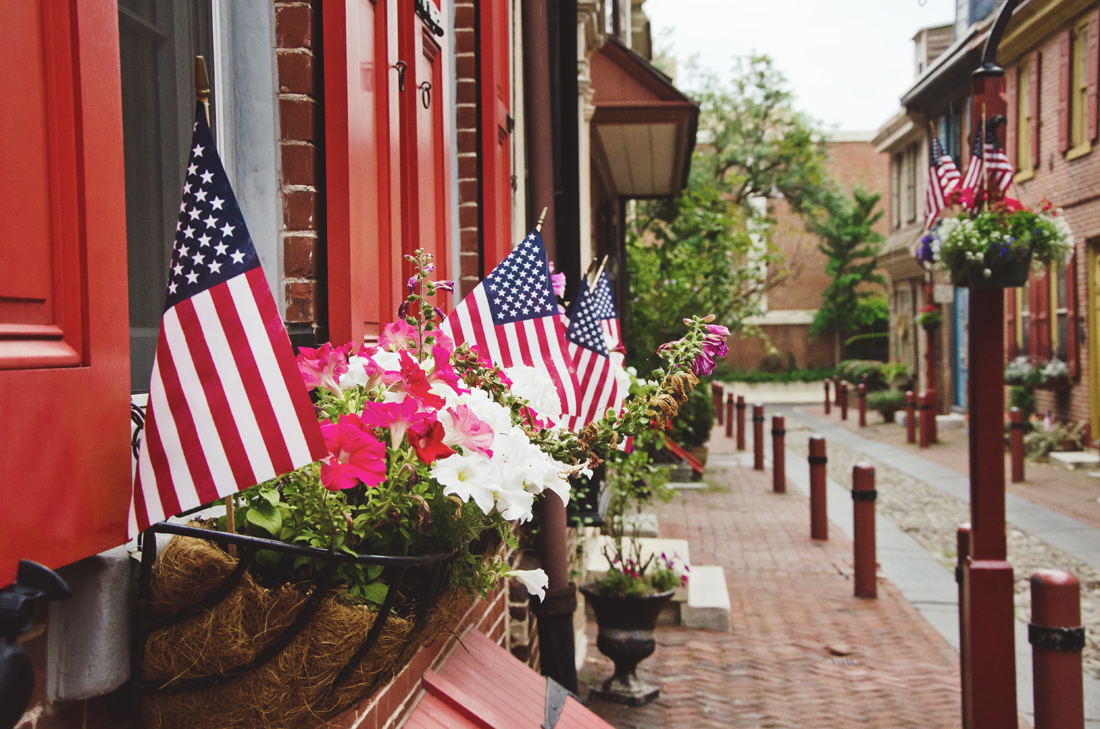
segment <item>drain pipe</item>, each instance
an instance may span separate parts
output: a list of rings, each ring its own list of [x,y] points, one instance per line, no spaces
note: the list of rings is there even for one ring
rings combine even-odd
[[[550,38],[547,0],[523,0],[524,91],[528,157],[528,177],[533,211],[548,210],[541,232],[549,260],[557,259],[555,220],[552,115],[550,91]],[[577,605],[576,587],[569,579],[569,563],[566,538],[567,526],[565,503],[555,494],[546,491],[538,502],[540,521],[538,550],[541,563],[548,576],[549,583],[545,599],[532,607],[537,617],[542,673],[572,692],[577,691],[573,618]]]

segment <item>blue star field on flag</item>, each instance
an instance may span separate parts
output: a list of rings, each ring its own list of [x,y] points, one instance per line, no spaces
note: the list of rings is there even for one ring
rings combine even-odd
[[[257,255],[225,171],[216,150],[202,103],[198,102],[193,138],[171,260],[165,310],[186,299],[260,265]]]
[[[600,311],[606,311],[606,303],[601,303],[600,299],[590,291],[586,281],[582,280],[580,289],[577,294],[571,313],[569,325],[566,331],[566,337],[567,341],[590,350],[604,357],[609,356],[603,331],[599,323],[604,317],[600,315]],[[597,292],[602,287],[597,284]]]
[[[553,293],[547,257],[541,235],[534,230],[485,278],[484,285],[494,325],[499,325],[542,317],[549,316],[557,310],[557,303]]]
[[[618,318],[612,294],[609,277],[605,270],[596,283],[594,292],[592,294],[594,300],[593,311],[597,318],[601,320],[614,319]]]

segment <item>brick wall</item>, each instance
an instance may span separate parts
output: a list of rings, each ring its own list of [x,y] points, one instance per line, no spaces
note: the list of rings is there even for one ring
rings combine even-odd
[[[477,120],[479,110],[476,79],[477,49],[475,35],[475,17],[473,0],[455,0],[455,28],[453,37],[457,88],[456,97],[456,138],[457,146],[460,246],[459,290],[462,296],[472,290],[481,279],[480,262],[480,228],[479,221]]]
[[[276,0],[276,48],[278,68],[282,171],[284,271],[286,306],[285,321],[294,328],[316,331],[323,318],[323,229],[322,224],[324,169],[322,83],[321,15],[319,2],[292,0]]]
[[[1094,142],[1093,152],[1068,162],[1058,150],[1058,34],[1052,34],[1035,47],[1041,54],[1040,105],[1040,164],[1031,180],[1017,184],[1010,190],[1009,195],[1018,198],[1026,205],[1038,207],[1045,198],[1062,208],[1075,236],[1077,261],[1076,274],[1079,330],[1086,335],[1078,339],[1080,378],[1067,392],[1055,393],[1044,391],[1036,391],[1036,405],[1040,414],[1052,409],[1056,419],[1089,422],[1091,417],[1090,382],[1091,376],[1088,307],[1089,303],[1088,260],[1088,246],[1100,243],[1100,143]]]

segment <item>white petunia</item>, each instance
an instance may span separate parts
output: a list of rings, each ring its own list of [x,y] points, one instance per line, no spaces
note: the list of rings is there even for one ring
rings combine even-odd
[[[514,570],[504,575],[509,578],[514,577],[521,581],[530,595],[539,597],[540,601],[545,599],[545,593],[548,587],[548,576],[543,569],[537,569],[533,570]]]
[[[517,397],[526,400],[533,409],[541,415],[556,420],[560,419],[562,414],[561,404],[555,384],[548,374],[534,367],[519,365],[502,370],[514,382],[510,389],[511,393]]]
[[[473,500],[486,515],[490,514],[495,506],[496,499],[495,492],[499,479],[496,467],[481,453],[473,453],[469,455],[456,454],[437,460],[430,470],[431,477],[444,486],[443,494],[447,496],[454,495],[465,501]]]

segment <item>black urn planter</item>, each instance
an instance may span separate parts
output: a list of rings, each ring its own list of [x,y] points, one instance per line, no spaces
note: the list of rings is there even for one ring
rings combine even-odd
[[[599,687],[592,689],[591,694],[609,701],[638,706],[654,700],[659,694],[659,688],[640,680],[635,673],[638,664],[655,651],[654,631],[659,614],[674,594],[673,590],[642,597],[610,596],[602,595],[592,582],[579,588],[595,611],[599,628],[597,642],[598,649],[615,663],[615,673]]]
[[[1030,251],[1026,259],[1005,261],[994,263],[988,266],[978,265],[970,265],[965,268],[950,271],[952,283],[958,287],[985,288],[1011,288],[1020,287],[1026,284],[1030,274],[1031,256]],[[987,267],[990,273],[988,277],[983,274]]]

